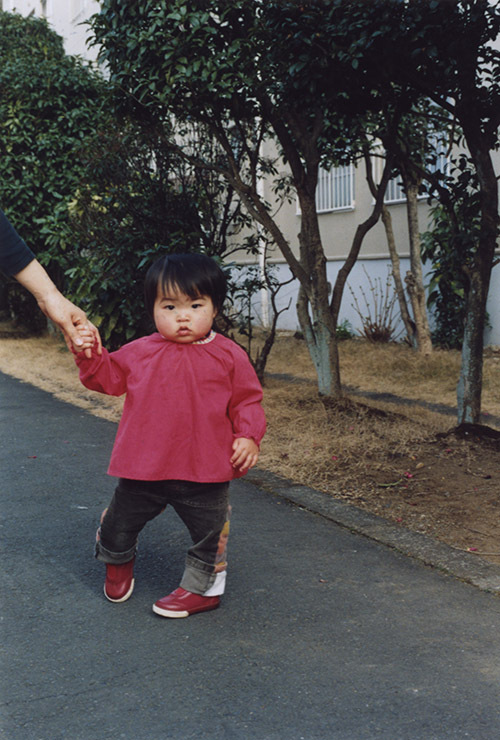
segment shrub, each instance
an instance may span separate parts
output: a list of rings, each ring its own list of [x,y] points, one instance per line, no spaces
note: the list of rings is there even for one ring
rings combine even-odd
[[[433,341],[443,348],[460,349],[462,344],[469,286],[468,270],[479,238],[479,194],[475,177],[466,158],[462,156],[454,166],[453,173],[457,183],[455,199],[449,206],[452,211],[439,204],[431,209],[432,228],[422,235],[422,261],[431,263],[428,303],[432,310],[436,326],[433,332]]]

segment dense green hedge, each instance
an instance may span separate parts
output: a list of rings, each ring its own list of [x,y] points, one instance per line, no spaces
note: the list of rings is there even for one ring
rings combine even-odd
[[[148,262],[161,250],[197,249],[200,245],[200,220],[189,195],[177,187],[171,176],[173,164],[168,146],[153,134],[115,115],[110,85],[88,63],[65,54],[62,40],[43,20],[0,11],[0,206],[63,292],[86,310],[99,327],[108,346],[112,348],[146,331],[142,301],[142,280]],[[45,328],[44,318],[25,290],[12,280],[7,289],[11,312],[33,332]]]

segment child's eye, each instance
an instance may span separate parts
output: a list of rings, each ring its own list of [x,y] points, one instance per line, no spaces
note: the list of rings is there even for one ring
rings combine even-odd
[[[171,311],[175,309],[174,305],[170,304],[166,304],[165,306],[164,304],[164,308]]]

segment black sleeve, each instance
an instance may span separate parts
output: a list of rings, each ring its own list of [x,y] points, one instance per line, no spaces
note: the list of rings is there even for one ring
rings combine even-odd
[[[33,260],[35,256],[11,225],[4,213],[0,209],[0,270],[9,276],[17,274]]]

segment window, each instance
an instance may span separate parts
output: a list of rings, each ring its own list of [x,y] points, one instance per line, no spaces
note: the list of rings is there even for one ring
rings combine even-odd
[[[318,181],[316,191],[316,207],[318,213],[322,213],[350,209],[354,209],[354,169],[353,165],[346,165],[348,166],[334,167],[327,170],[320,167],[318,175]]]
[[[398,174],[397,176],[389,180],[384,199],[384,204],[389,204],[402,203],[407,202],[402,183],[401,178]],[[440,172],[445,173],[447,172],[449,160],[445,153],[444,146],[437,139],[435,144],[437,154],[435,162],[429,169],[432,172]],[[374,176],[376,183],[380,182],[382,176],[384,161],[380,155],[375,157],[374,162]],[[426,198],[428,195],[422,194],[418,198]]]
[[[385,204],[397,203],[406,202],[406,196],[404,192],[403,185],[398,175],[396,178],[393,178],[388,182],[384,199]]]

